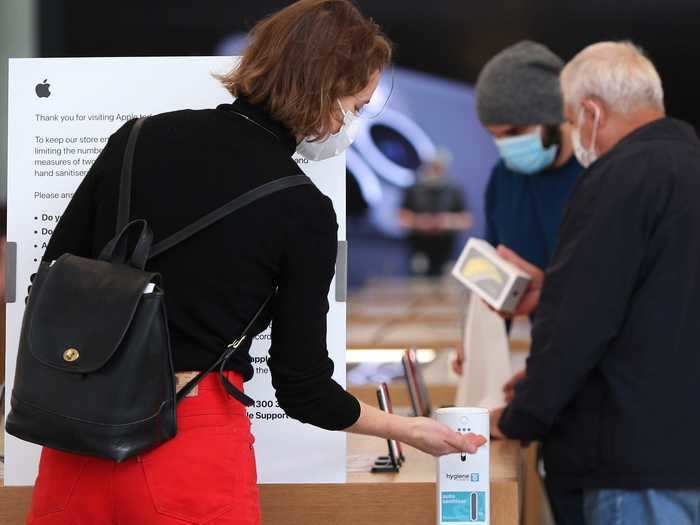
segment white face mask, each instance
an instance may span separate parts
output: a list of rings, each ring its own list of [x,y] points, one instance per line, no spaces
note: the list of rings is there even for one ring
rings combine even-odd
[[[359,127],[358,115],[353,112],[344,110],[339,100],[337,100],[343,115],[343,122],[340,130],[336,133],[330,135],[321,141],[315,141],[310,137],[301,141],[295,150],[308,160],[317,161],[328,159],[341,154],[352,144],[356,137]]]
[[[589,148],[584,148],[581,142],[580,129],[583,123],[584,111],[583,107],[580,109],[578,119],[578,125],[572,131],[572,141],[575,155],[580,164],[585,168],[588,168],[591,164],[597,160],[598,156],[595,149],[595,144],[599,123],[600,111],[597,105],[593,105],[595,113],[591,138],[591,143]]]

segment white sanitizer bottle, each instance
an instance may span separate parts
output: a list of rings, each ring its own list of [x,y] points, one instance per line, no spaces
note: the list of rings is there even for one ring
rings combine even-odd
[[[490,464],[489,443],[487,442],[474,454],[452,454],[440,457],[437,461],[437,525],[471,524],[488,525],[490,521]],[[489,437],[489,413],[487,409],[471,407],[451,407],[436,410],[436,417],[438,421],[463,434],[472,433]]]

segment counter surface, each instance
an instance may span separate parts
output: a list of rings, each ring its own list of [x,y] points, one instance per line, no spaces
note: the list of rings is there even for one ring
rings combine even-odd
[[[332,523],[336,525],[379,524],[423,525],[434,523],[436,499],[435,492],[435,459],[421,452],[405,445],[406,462],[399,474],[371,474],[367,472],[349,472],[347,484],[304,484],[260,485],[260,495],[264,525],[277,525],[284,523],[311,525]],[[491,447],[491,525],[518,525],[520,517],[520,448],[518,443],[509,441],[493,441]],[[0,522],[4,525],[19,525],[23,523],[31,496],[32,487],[2,487],[0,491]],[[376,456],[386,454],[386,445],[384,441],[371,437],[350,435],[348,441],[349,460],[365,459],[369,462]]]

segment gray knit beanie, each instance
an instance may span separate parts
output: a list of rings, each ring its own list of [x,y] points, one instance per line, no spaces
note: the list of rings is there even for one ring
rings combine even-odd
[[[505,49],[493,57],[484,67],[480,73],[476,85],[476,104],[479,118],[484,125],[510,124],[520,126],[526,126],[540,124],[558,124],[564,121],[562,96],[560,91],[559,74],[564,64],[562,60],[545,46],[531,41],[523,41]]]

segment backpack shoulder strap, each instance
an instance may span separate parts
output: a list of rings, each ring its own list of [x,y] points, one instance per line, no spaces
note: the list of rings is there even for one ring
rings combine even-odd
[[[255,201],[273,193],[297,186],[311,184],[311,180],[305,175],[295,175],[286,177],[270,182],[245,193],[195,222],[158,243],[152,248],[150,257],[154,257],[235,211]],[[202,371],[182,388],[176,397],[176,402],[180,402],[207,374],[218,368],[218,373],[221,383],[228,393],[247,407],[253,406],[254,401],[230,382],[224,375],[224,366],[242,343],[249,338],[250,332],[276,294],[276,288],[269,295],[243,330],[241,334],[212,365]]]
[[[302,185],[312,184],[311,180],[305,175],[295,175],[281,178],[258,187],[236,198],[154,245],[150,251],[149,259],[155,257],[163,252],[236,211],[259,199],[282,190]],[[116,229],[117,235],[121,232],[129,221],[130,211],[133,166],[137,139],[147,117],[143,117],[136,120],[130,132],[122,161]]]
[[[193,223],[157,243],[152,247],[149,258],[156,257],[163,252],[236,211],[268,195],[293,187],[312,184],[311,180],[305,175],[294,175],[285,177],[272,181],[247,192],[215,210],[202,217]]]
[[[136,120],[130,131],[122,162],[121,171],[118,210],[116,228],[117,235],[121,232],[128,222],[130,213],[131,191],[131,185],[135,148],[138,136],[145,120],[145,116]]]

